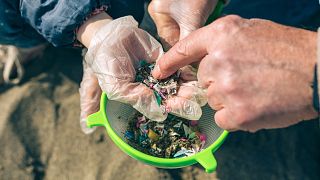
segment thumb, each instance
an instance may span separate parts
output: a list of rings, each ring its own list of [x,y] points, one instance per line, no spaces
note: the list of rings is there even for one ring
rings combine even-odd
[[[169,76],[175,72],[179,69],[189,64],[200,61],[204,57],[208,54],[207,49],[210,44],[210,41],[208,37],[208,32],[207,27],[205,27],[191,33],[191,34],[176,44],[166,53],[158,60],[152,74],[155,78],[159,79],[163,79]]]
[[[160,40],[163,46],[164,50],[169,50],[177,41],[178,43],[180,32],[180,28],[176,21],[168,14],[161,11],[159,13],[159,8],[156,4],[156,1],[152,1],[149,5],[148,9],[149,13],[155,24],[157,29],[157,32],[160,38]]]
[[[79,91],[80,95],[80,106],[81,110],[80,117],[80,124],[82,131],[86,134],[92,133],[95,129],[96,127],[92,128],[88,128],[86,124],[86,120],[87,116],[96,112],[99,110],[100,98],[102,92],[98,83],[98,81],[96,77],[90,68],[85,64],[84,65],[84,72],[82,82],[81,82]]]

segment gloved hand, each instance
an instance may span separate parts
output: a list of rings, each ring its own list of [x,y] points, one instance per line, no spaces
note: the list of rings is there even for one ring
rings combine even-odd
[[[209,16],[213,11],[218,1],[218,0],[163,0],[153,0],[149,5],[148,10],[150,15],[154,21],[157,27],[158,33],[160,37],[165,49],[168,49],[172,46],[179,40],[183,39],[185,37],[193,31],[203,26],[207,20]]]
[[[102,93],[102,91],[99,85],[98,80],[95,75],[93,71],[89,68],[86,62],[84,60],[83,65],[83,76],[79,91],[80,97],[80,106],[81,110],[80,115],[80,125],[83,132],[87,134],[92,133],[96,128],[97,127],[89,128],[87,127],[86,120],[87,116],[96,112],[99,111],[100,98]]]
[[[150,63],[156,61],[163,53],[161,45],[151,36],[146,32],[139,28],[137,23],[131,16],[126,16],[112,21],[99,29],[91,40],[85,59],[84,74],[80,89],[81,105],[81,118],[82,126],[87,133],[91,132],[85,125],[85,118],[90,114],[97,111],[99,106],[99,98],[101,94],[100,86],[107,95],[109,99],[129,104],[137,110],[149,118],[156,121],[161,121],[166,119],[167,115],[163,113],[163,109],[157,104],[153,91],[143,84],[134,82],[137,68],[140,60],[144,60]],[[191,68],[187,68],[181,73],[185,81],[180,88],[176,97],[169,99],[165,102],[167,108],[171,110],[171,113],[188,119],[195,120],[199,119],[201,115],[201,105],[206,103],[205,94],[202,89],[198,88],[197,83],[189,80],[197,78]]]

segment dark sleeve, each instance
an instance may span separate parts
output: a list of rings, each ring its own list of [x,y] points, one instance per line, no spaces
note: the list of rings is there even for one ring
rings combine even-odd
[[[41,34],[44,38],[55,46],[72,46],[76,39],[76,35],[75,32],[76,30],[94,10],[110,4],[109,0],[47,0],[46,1],[40,0],[20,0],[20,11],[22,18]]]
[[[109,15],[115,19],[121,17],[129,15],[131,15],[139,22],[141,21],[144,15],[144,4],[145,0],[110,0],[110,7],[107,12]]]
[[[46,42],[46,40],[27,23],[23,19],[20,14],[19,4],[20,0],[0,0],[0,44],[5,45],[13,45],[22,48],[26,48],[33,47]]]

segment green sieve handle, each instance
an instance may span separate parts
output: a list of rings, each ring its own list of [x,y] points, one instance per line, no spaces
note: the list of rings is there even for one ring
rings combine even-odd
[[[105,124],[105,118],[101,110],[100,110],[97,112],[92,114],[87,117],[87,125],[90,129],[91,128],[95,126],[104,126]]]
[[[107,97],[105,93],[103,92],[101,96],[100,103],[100,107],[99,111],[90,115],[86,118],[86,123],[89,128],[91,128],[95,126],[106,126],[107,122],[107,118],[105,113],[104,110],[106,109]]]
[[[215,158],[212,153],[212,152],[209,151],[204,153],[199,153],[196,157],[196,161],[200,163],[205,169],[205,170],[207,173],[211,173],[215,171],[217,166],[217,163]]]

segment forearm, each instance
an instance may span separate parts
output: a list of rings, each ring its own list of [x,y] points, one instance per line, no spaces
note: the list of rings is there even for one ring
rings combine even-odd
[[[317,46],[317,56],[316,69],[315,67],[316,71],[315,78],[316,78],[314,84],[314,88],[317,88],[315,89],[314,90],[314,105],[317,111],[319,112],[320,108],[319,110],[319,104],[320,100],[319,98],[320,90],[319,86],[320,80],[320,71],[319,73],[320,57],[320,28],[318,29]]]
[[[107,24],[112,21],[112,17],[110,17],[107,13],[103,12],[96,15],[92,16],[86,21],[84,23],[78,30],[77,34],[77,38],[85,47],[89,47],[91,40],[97,31]]]

